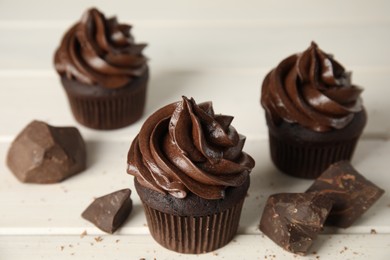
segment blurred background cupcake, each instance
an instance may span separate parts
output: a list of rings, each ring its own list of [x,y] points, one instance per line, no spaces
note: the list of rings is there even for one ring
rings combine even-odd
[[[265,110],[266,119],[269,130],[269,135],[271,158],[278,169],[289,175],[306,178],[315,178],[332,163],[342,160],[350,160],[352,156],[357,142],[366,123],[366,113],[360,97],[362,89],[351,83],[351,73],[344,70],[343,66],[333,59],[332,55],[323,52],[313,41],[310,47],[302,53],[291,56],[285,59],[265,77],[262,85],[261,98],[261,104]]]
[[[95,8],[91,8],[85,12],[80,20],[66,32],[59,47],[55,53],[54,65],[61,78],[62,84],[67,94],[72,112],[77,121],[85,126],[96,129],[115,129],[129,125],[139,119],[142,115],[144,110],[147,84],[149,75],[146,57],[143,56],[142,51],[147,44],[136,44],[130,32],[131,26],[119,23],[115,17],[106,19],[104,15]]]

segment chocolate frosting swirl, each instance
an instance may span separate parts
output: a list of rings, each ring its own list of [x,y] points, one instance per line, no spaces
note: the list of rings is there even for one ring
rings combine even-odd
[[[236,187],[241,185],[246,181],[251,170],[254,166],[254,160],[242,150],[246,138],[241,135],[230,124],[234,117],[223,115],[215,115],[211,102],[196,104],[194,100],[183,97],[182,101],[165,106],[150,116],[143,125],[138,136],[133,141],[128,154],[128,173],[134,175],[139,183],[145,187],[164,193],[168,192],[173,196],[180,198],[186,197],[187,193],[191,192],[205,199],[219,199],[224,197],[224,192],[227,187]]]
[[[112,89],[122,87],[129,83],[136,77],[143,75],[147,69],[146,63],[147,59],[142,55],[142,51],[147,44],[135,44],[132,36],[130,33],[131,26],[123,24],[119,24],[115,17],[106,19],[104,15],[94,8],[86,11],[83,15],[80,22],[76,23],[64,36],[60,46],[56,51],[54,61],[56,69],[61,76],[65,76],[71,79],[75,79],[85,84],[92,85],[98,84],[104,87]]]
[[[275,125],[279,125],[283,120],[290,123],[297,123],[304,127],[317,132],[325,132],[334,129],[342,129],[351,122],[354,117],[355,113],[361,112],[363,108],[360,96],[362,89],[356,86],[351,84],[351,73],[345,71],[343,67],[329,55],[320,50],[313,41],[311,45],[307,50],[302,53],[290,56],[284,60],[274,69],[267,75],[263,82],[262,89],[261,104],[265,108],[267,115]]]

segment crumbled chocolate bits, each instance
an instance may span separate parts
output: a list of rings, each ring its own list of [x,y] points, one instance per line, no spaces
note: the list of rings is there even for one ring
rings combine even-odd
[[[86,149],[84,141],[76,127],[54,127],[40,121],[33,121],[21,131],[12,143],[7,154],[7,165],[13,173],[21,182],[32,183],[38,183],[42,184],[59,182],[86,169]]]
[[[108,233],[114,233],[123,223],[129,215],[132,209],[132,202],[130,198],[131,193],[131,189],[123,189],[118,191],[117,191],[95,199],[87,208],[82,214],[82,217],[86,219],[102,230]]]
[[[312,185],[306,192],[311,193],[316,193],[321,194],[332,200],[334,204],[326,222],[326,224],[333,225],[339,227],[346,228],[350,226],[380,198],[385,191],[368,180],[356,171],[348,161],[341,161],[331,165],[327,170],[325,170],[315,181]]]
[[[266,204],[260,223],[260,230],[277,244],[286,250],[298,254],[305,255],[312,244],[317,235],[322,229],[325,221],[332,207],[332,202],[323,196],[310,193],[283,193],[270,196]]]

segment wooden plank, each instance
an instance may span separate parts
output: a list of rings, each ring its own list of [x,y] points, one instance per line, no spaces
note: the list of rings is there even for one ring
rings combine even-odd
[[[157,26],[145,27],[134,24],[134,35],[137,41],[149,43],[144,53],[150,58],[151,67],[155,69],[187,70],[212,69],[270,69],[277,65],[281,60],[292,54],[303,51],[309,47],[311,41],[315,40],[324,51],[331,53],[349,70],[359,67],[390,70],[390,57],[390,36],[389,32],[390,23],[375,24],[339,25],[328,24],[317,26],[308,24],[300,26],[289,25],[283,26],[254,26],[232,27],[228,25],[215,28],[211,26],[177,27],[162,27]],[[59,44],[64,32],[73,22],[65,26],[54,28],[0,28],[1,39],[0,44],[0,71],[28,70],[53,70],[53,61],[54,53]],[[374,40],[376,46],[370,49],[366,46],[371,46]]]
[[[35,259],[150,259],[243,259],[263,259],[267,260],[286,259],[306,259],[310,260],[327,259],[337,260],[352,259],[387,259],[390,251],[390,243],[387,235],[377,234],[368,234],[364,235],[320,235],[315,242],[308,255],[304,257],[292,254],[283,250],[266,237],[261,235],[238,235],[227,246],[210,253],[198,255],[185,255],[169,251],[156,243],[149,235],[129,236],[117,236],[113,235],[95,236],[88,235],[81,238],[79,235],[71,236],[0,236],[0,258],[16,260]]]
[[[0,76],[0,83],[5,87],[0,88],[0,122],[4,122],[4,127],[0,128],[0,139],[10,140],[14,136],[29,122],[34,119],[44,120],[54,125],[77,125],[85,136],[94,140],[106,139],[127,140],[129,136],[136,135],[147,116],[166,104],[180,100],[182,95],[195,98],[197,102],[213,101],[216,112],[235,116],[233,124],[238,130],[248,137],[267,138],[267,130],[263,110],[260,105],[260,89],[261,83],[268,70],[261,69],[247,70],[221,70],[215,69],[194,71],[176,70],[155,70],[153,68],[149,86],[145,114],[138,122],[129,127],[113,131],[99,131],[91,130],[77,124],[70,111],[65,93],[54,70],[40,76],[19,76],[15,74]],[[353,79],[356,83],[364,88],[362,96],[368,115],[369,120],[364,133],[365,137],[382,138],[388,138],[390,134],[390,122],[387,117],[390,106],[388,101],[390,73],[386,70],[355,69]]]

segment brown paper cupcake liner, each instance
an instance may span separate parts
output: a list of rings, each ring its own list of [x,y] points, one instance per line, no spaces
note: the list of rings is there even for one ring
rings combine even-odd
[[[146,94],[146,85],[143,86],[137,89],[137,90],[127,94],[103,97],[94,97],[78,96],[68,92],[68,97],[72,112],[78,122],[88,127],[96,129],[114,129],[126,126],[138,120],[142,116],[145,104]]]
[[[237,232],[244,198],[232,207],[221,212],[205,216],[181,216],[165,213],[150,207],[145,203],[143,203],[150,232],[154,239],[160,244],[166,248],[181,253],[196,254],[209,252],[217,249],[225,245],[231,241]]]
[[[312,179],[316,178],[332,163],[342,160],[350,160],[352,156],[359,137],[344,141],[338,142],[321,143],[319,144],[311,143],[311,144],[295,142],[291,140],[289,141],[278,139],[275,135],[269,134],[270,142],[270,151],[272,160],[278,169],[287,174],[298,177]]]
[[[127,126],[138,120],[142,115],[144,110],[146,97],[146,92],[149,75],[148,69],[143,75],[135,79],[123,87],[115,89],[110,89],[97,85],[90,85],[65,77],[61,77],[61,81],[67,95],[72,112],[76,120],[83,125],[95,129],[115,129]]]

